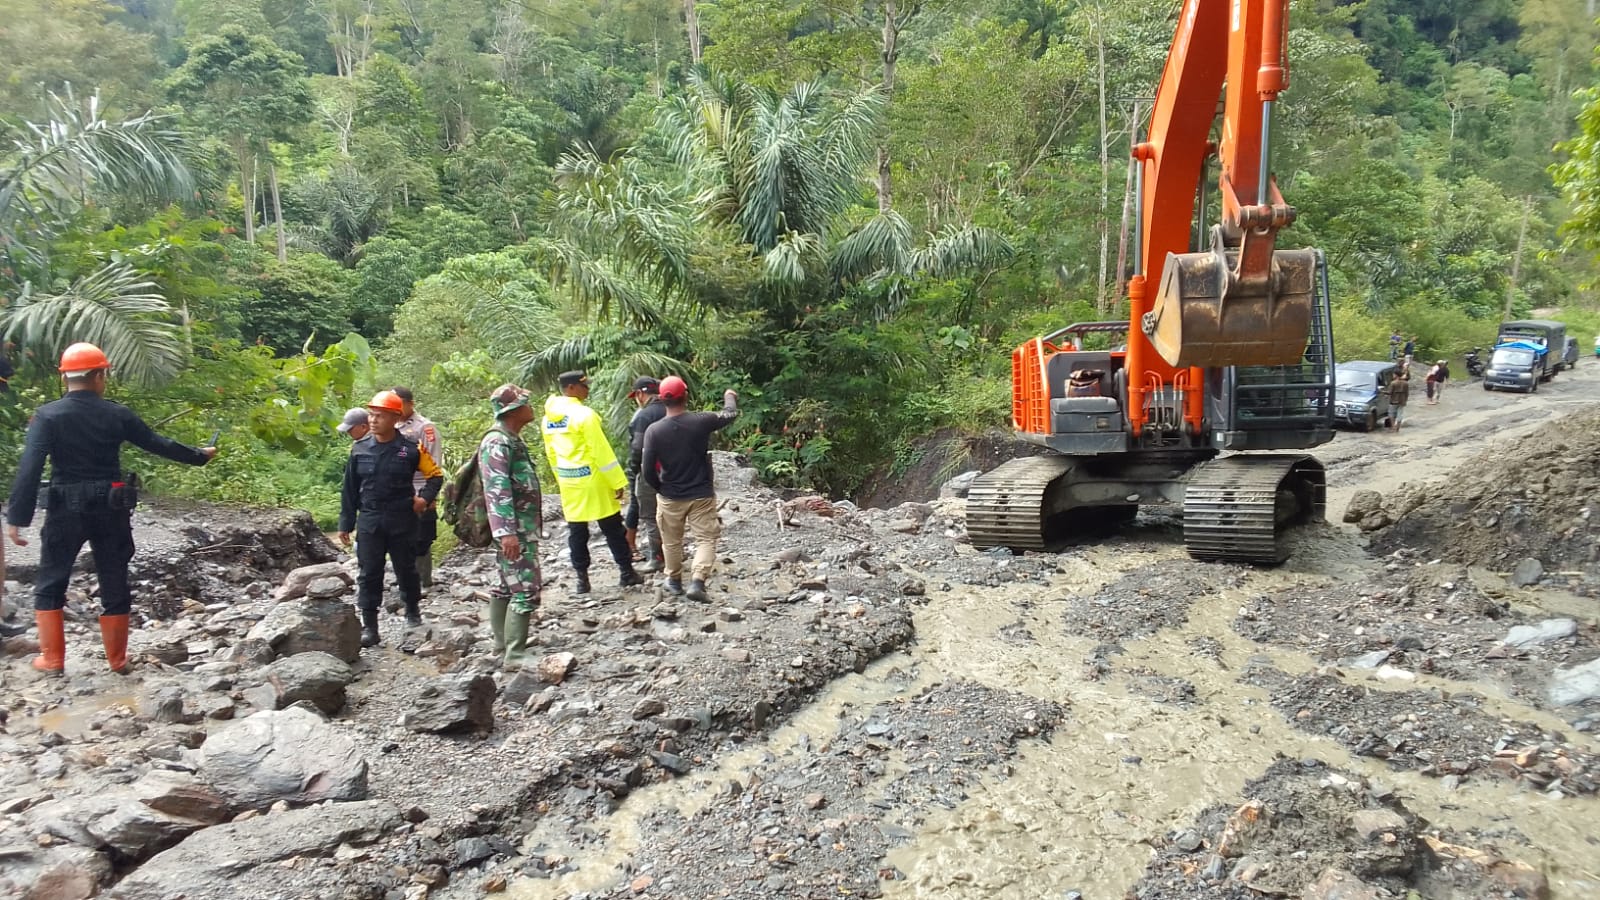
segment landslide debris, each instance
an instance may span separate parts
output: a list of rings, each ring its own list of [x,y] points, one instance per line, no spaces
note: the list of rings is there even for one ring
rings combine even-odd
[[[1362,520],[1377,516],[1393,523],[1374,534],[1372,548],[1383,554],[1403,548],[1420,549],[1434,558],[1510,571],[1523,559],[1537,559],[1548,572],[1573,572],[1572,584],[1593,596],[1600,592],[1600,445],[1600,408],[1588,408],[1542,425],[1525,436],[1497,444],[1451,472],[1449,478],[1434,483],[1409,483],[1383,497],[1380,510],[1371,509],[1371,498],[1362,497]]]
[[[1494,850],[1460,846],[1453,837],[1431,830],[1398,800],[1390,788],[1312,760],[1284,760],[1245,786],[1241,805],[1214,806],[1200,815],[1192,826],[1168,835],[1145,874],[1129,895],[1137,900],[1258,900],[1262,897],[1294,897],[1303,900],[1379,900],[1383,898],[1542,898],[1549,895],[1544,877],[1525,864],[1501,858]]]

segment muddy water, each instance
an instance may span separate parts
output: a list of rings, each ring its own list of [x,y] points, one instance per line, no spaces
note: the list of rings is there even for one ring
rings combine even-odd
[[[578,869],[564,878],[513,882],[510,896],[543,900],[616,886],[636,846],[639,820],[662,807],[690,816],[716,798],[729,779],[747,782],[751,771],[810,742],[813,747],[837,732],[840,716],[940,681],[966,679],[1064,704],[1070,716],[1050,740],[1022,744],[1008,779],[975,785],[961,807],[932,813],[915,837],[886,860],[906,877],[880,885],[888,897],[1038,898],[1076,890],[1091,898],[1119,897],[1140,877],[1152,854],[1151,842],[1188,825],[1205,807],[1236,802],[1244,785],[1280,757],[1313,757],[1388,784],[1431,826],[1475,832],[1547,873],[1556,900],[1600,897],[1600,862],[1593,845],[1600,808],[1594,798],[1554,800],[1501,781],[1476,778],[1449,792],[1439,780],[1391,770],[1380,761],[1351,757],[1338,743],[1293,730],[1258,688],[1239,683],[1239,672],[1254,660],[1296,674],[1317,666],[1305,653],[1256,645],[1232,632],[1241,603],[1264,592],[1356,578],[1375,567],[1350,530],[1323,529],[1304,539],[1287,566],[1247,573],[1241,586],[1195,602],[1184,624],[1126,644],[1107,674],[1096,676],[1083,665],[1096,641],[1067,632],[1059,599],[1093,590],[1157,562],[1183,557],[1171,534],[1136,530],[1131,535],[1061,557],[1062,570],[1046,587],[964,588],[932,595],[916,613],[917,640],[912,647],[834,685],[764,742],[720,758],[704,772],[636,792],[606,821],[599,842],[580,848],[568,845],[559,825],[531,833],[523,852],[570,857]],[[1352,493],[1438,475],[1495,439],[1514,437],[1587,396],[1600,379],[1600,367],[1587,367],[1529,398],[1488,395],[1472,387],[1453,391],[1442,407],[1419,406],[1402,434],[1343,435],[1328,448],[1330,516],[1335,522]],[[1487,712],[1571,733],[1558,718],[1523,705],[1494,685],[1426,678],[1390,683],[1355,674],[1374,689],[1469,689],[1484,696]],[[1153,702],[1129,670],[1188,681],[1196,692],[1192,705]],[[1593,602],[1555,594],[1533,598],[1537,605],[1593,619]],[[1018,622],[1034,637],[1030,643],[1006,639],[996,630]],[[1192,642],[1202,638],[1221,651],[1216,656],[1196,654]]]
[[[90,720],[98,713],[116,706],[126,707],[133,715],[139,711],[140,697],[130,693],[109,694],[76,698],[70,702],[41,714],[31,720],[31,724],[43,731],[56,733],[69,738],[81,737],[90,730]]]

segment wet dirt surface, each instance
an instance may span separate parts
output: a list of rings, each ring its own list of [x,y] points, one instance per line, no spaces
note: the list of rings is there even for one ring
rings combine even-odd
[[[1048,554],[979,553],[965,543],[960,500],[818,515],[761,489],[719,455],[726,558],[705,608],[640,590],[569,599],[559,532],[546,543],[549,598],[535,654],[573,653],[571,675],[511,704],[502,672],[493,733],[455,736],[415,734],[398,725],[423,683],[443,672],[483,671],[482,561],[464,557],[442,571],[457,581],[424,605],[431,629],[415,635],[386,615],[384,648],[362,653],[346,708],[329,723],[369,760],[372,793],[406,815],[379,840],[332,845],[232,876],[231,896],[405,898],[717,897],[1166,898],[1294,896],[1347,873],[1374,896],[1600,898],[1600,807],[1596,803],[1598,701],[1555,706],[1550,681],[1600,656],[1599,609],[1560,577],[1526,588],[1505,581],[1505,567],[1404,549],[1372,555],[1356,528],[1330,524],[1302,529],[1288,564],[1266,570],[1190,562],[1174,518],[1152,514],[1107,539]],[[92,781],[126,784],[175,742],[191,747],[228,723],[151,724],[152,694],[186,676],[167,666],[129,683],[96,675],[50,687],[10,668],[11,734],[0,734],[0,770],[22,785],[0,810],[0,846],[33,840],[29,806]],[[1457,384],[1437,408],[1419,402],[1402,433],[1342,433],[1325,448],[1332,520],[1359,489],[1393,493],[1410,481],[1449,486],[1453,467],[1588,405],[1600,383],[1600,366],[1585,366],[1526,398]],[[175,626],[201,660],[223,650],[267,608],[261,600],[232,610],[215,603]],[[1528,646],[1507,644],[1513,628],[1539,628],[1556,618],[1572,624]],[[244,669],[228,697],[246,715],[256,680]],[[76,655],[92,638],[81,626],[68,639]],[[131,731],[132,750],[105,734]]]

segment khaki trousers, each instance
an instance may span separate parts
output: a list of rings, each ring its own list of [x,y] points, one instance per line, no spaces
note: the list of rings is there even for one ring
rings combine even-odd
[[[709,578],[716,560],[717,542],[720,535],[720,521],[715,497],[681,500],[657,497],[657,523],[661,535],[666,577],[680,580],[683,561],[685,531],[695,542],[696,548],[691,577],[702,580]]]

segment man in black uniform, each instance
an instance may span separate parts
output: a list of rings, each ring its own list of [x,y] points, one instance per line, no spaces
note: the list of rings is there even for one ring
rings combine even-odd
[[[356,551],[360,572],[357,600],[362,619],[361,646],[370,648],[379,642],[378,613],[383,591],[385,557],[393,563],[409,627],[420,627],[420,579],[416,564],[418,517],[436,498],[443,486],[443,473],[427,452],[400,434],[396,427],[403,417],[402,400],[392,391],[381,391],[368,403],[371,433],[353,444],[343,479],[339,533],[341,544],[351,545],[351,531],[360,528]],[[413,486],[413,475],[419,473],[425,478],[420,493]]]
[[[131,598],[128,585],[128,565],[134,553],[130,516],[137,498],[135,486],[128,484],[120,465],[120,448],[124,441],[171,460],[202,466],[216,455],[216,447],[192,448],[156,434],[130,409],[104,398],[110,362],[97,346],[80,342],[65,349],[59,365],[68,391],[63,398],[38,408],[31,424],[7,512],[8,536],[14,545],[26,545],[20,531],[31,524],[46,459],[52,472],[34,594],[40,654],[33,662],[34,669],[52,673],[63,673],[65,649],[63,611],[71,569],[85,541],[91,545],[102,603],[101,633],[109,667],[116,673],[125,672]]]
[[[660,381],[650,377],[639,377],[629,395],[639,406],[629,421],[630,445],[626,469],[630,499],[625,521],[631,546],[636,543],[636,536],[642,527],[645,563],[637,569],[643,572],[657,571],[663,567],[662,544],[656,521],[657,510],[656,493],[646,480],[639,477],[645,431],[654,423],[665,417],[666,410],[659,396]]]

